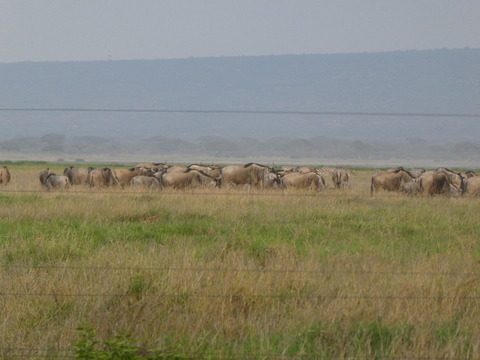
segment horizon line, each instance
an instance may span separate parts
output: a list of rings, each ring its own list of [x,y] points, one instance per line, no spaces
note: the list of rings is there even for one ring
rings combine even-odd
[[[405,49],[377,51],[336,52],[326,53],[296,53],[274,54],[250,55],[223,55],[201,56],[172,57],[144,58],[125,58],[113,59],[109,54],[107,59],[63,60],[28,60],[6,61],[0,61],[0,65],[24,64],[47,63],[66,63],[101,62],[113,62],[146,61],[166,61],[185,60],[218,59],[241,58],[279,57],[288,56],[324,56],[347,55],[363,55],[384,54],[406,52],[446,51],[471,50],[480,50],[480,47],[472,47],[467,46],[463,47],[448,48],[446,47],[438,48],[412,49]]]

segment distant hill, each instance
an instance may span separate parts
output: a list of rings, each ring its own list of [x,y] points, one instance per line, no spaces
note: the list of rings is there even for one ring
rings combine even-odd
[[[300,55],[121,61],[79,62],[31,62],[0,64],[0,108],[85,108],[138,109],[218,110],[306,111],[396,113],[480,113],[480,49],[460,49],[326,55]],[[375,141],[403,141],[408,138],[421,138],[428,141],[475,140],[480,132],[480,119],[448,118],[357,116],[171,113],[144,113],[22,112],[1,111],[0,116],[0,140],[56,133],[68,136],[94,136],[124,139],[168,138],[192,141],[207,135],[238,139],[305,138],[326,137]]]

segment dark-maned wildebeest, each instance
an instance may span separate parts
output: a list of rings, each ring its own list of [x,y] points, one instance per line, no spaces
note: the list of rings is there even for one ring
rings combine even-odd
[[[309,189],[317,191],[326,189],[325,181],[321,175],[316,172],[301,173],[299,172],[293,172],[284,175],[281,179],[281,182],[284,187],[288,189],[292,188],[303,189]]]
[[[119,185],[119,184],[114,175],[112,170],[109,168],[89,168],[88,185],[91,187],[106,187],[115,185]]]
[[[480,195],[480,177],[478,176],[472,176],[464,180],[463,189],[463,194],[466,195],[472,196],[476,196]]]
[[[371,196],[379,189],[390,191],[399,191],[402,181],[406,183],[413,180],[414,178],[410,173],[401,167],[398,168],[385,171],[379,171],[375,173],[372,177],[371,182]]]
[[[245,165],[232,165],[222,168],[221,173],[222,185],[245,185],[258,187],[262,187],[264,183],[265,178],[269,172],[274,172],[271,168],[267,166],[254,163],[250,163]]]
[[[164,187],[170,187],[176,189],[182,189],[188,187],[212,187],[219,186],[220,182],[220,178],[214,178],[209,175],[197,170],[189,169],[184,172],[162,172],[159,176],[156,172],[155,177],[160,180],[160,185]]]
[[[65,190],[69,188],[70,184],[70,182],[67,176],[63,175],[57,175],[54,173],[49,173],[47,177],[46,177],[44,181],[44,185],[48,190],[57,189]]]
[[[0,168],[0,184],[6,185],[10,182],[11,176],[11,175],[7,166],[4,166]]]
[[[69,180],[71,185],[87,185],[88,181],[88,176],[89,170],[86,168],[77,168],[72,166],[68,166],[70,167],[65,168],[63,174],[68,177]]]
[[[419,181],[420,185],[420,192],[424,193],[431,196],[436,195],[460,195],[462,191],[460,187],[450,182],[449,177],[445,173],[437,171],[427,171],[420,176],[417,181]]]
[[[148,188],[157,189],[160,187],[160,183],[158,179],[156,177],[152,176],[138,175],[140,176],[134,176],[131,180],[130,184],[134,187],[143,187]]]

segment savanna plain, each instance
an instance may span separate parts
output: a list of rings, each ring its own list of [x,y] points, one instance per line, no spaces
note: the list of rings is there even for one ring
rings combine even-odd
[[[98,342],[126,332],[146,352],[156,349],[194,359],[480,359],[480,198],[411,196],[382,192],[370,196],[370,180],[374,169],[354,169],[350,189],[333,189],[328,178],[329,189],[319,192],[272,190],[219,189],[177,190],[91,189],[79,186],[63,191],[48,191],[39,186],[38,173],[47,166],[59,174],[65,167],[57,164],[14,164],[9,165],[12,181],[0,191],[0,358],[75,358],[80,326],[91,328]]]

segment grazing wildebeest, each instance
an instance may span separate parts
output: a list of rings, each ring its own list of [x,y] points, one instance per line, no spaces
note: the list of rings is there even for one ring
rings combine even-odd
[[[77,168],[72,166],[68,166],[70,167],[65,168],[63,174],[68,177],[69,180],[71,185],[86,185],[88,182],[88,176],[89,170],[86,168]]]
[[[138,175],[140,176],[134,176],[131,180],[130,184],[134,187],[143,187],[148,188],[157,189],[160,187],[160,183],[158,179],[156,177],[152,176]]]
[[[6,185],[10,182],[11,176],[11,175],[7,166],[2,166],[4,167],[0,168],[0,184]]]
[[[336,188],[341,188],[341,184],[344,183],[344,184],[349,182],[349,171],[344,169],[334,169],[332,173],[332,181],[335,189]]]
[[[344,182],[340,182],[339,187],[341,189],[351,189],[352,187],[352,185],[347,181],[342,181]]]
[[[136,167],[128,169],[121,168],[123,169],[112,169],[112,173],[115,179],[116,184],[117,184],[123,187],[129,185],[130,185],[131,179],[136,176],[146,175],[148,176],[153,174],[152,170],[148,168],[139,167]]]
[[[264,179],[263,182],[263,187],[266,188],[274,188],[274,189],[282,187],[281,178],[279,175],[280,172],[273,171],[266,174]]]
[[[119,184],[114,175],[112,170],[109,168],[89,168],[88,185],[91,187],[106,187],[115,185],[119,185]]]
[[[222,168],[221,173],[222,185],[246,185],[258,187],[262,187],[264,183],[265,178],[267,174],[273,171],[270,167],[254,163],[250,163],[245,165],[232,165]]]
[[[46,177],[44,181],[44,185],[48,190],[55,189],[59,189],[64,190],[69,188],[70,184],[70,182],[67,176],[63,175],[57,175],[54,173],[49,173],[47,177]]]
[[[219,186],[220,182],[220,178],[214,178],[207,174],[197,170],[189,169],[184,172],[162,172],[159,176],[156,172],[155,177],[160,180],[160,185],[166,187],[171,187],[175,189],[180,189],[188,187],[212,187]]]
[[[371,196],[379,189],[390,191],[399,191],[401,182],[408,182],[413,180],[414,178],[411,174],[402,167],[385,171],[379,171],[375,173],[372,177],[371,182]]]
[[[301,173],[299,172],[293,172],[284,175],[281,179],[281,183],[286,189],[293,188],[309,189],[317,191],[319,190],[323,190],[326,188],[325,181],[321,175],[316,172]]]
[[[463,194],[471,196],[480,195],[480,177],[478,176],[472,176],[464,180],[463,189]]]
[[[461,194],[461,187],[457,186],[458,185],[452,183],[449,178],[445,173],[437,171],[427,171],[420,176],[417,181],[419,181],[420,185],[420,191],[426,194],[431,196],[436,195],[457,195]]]

